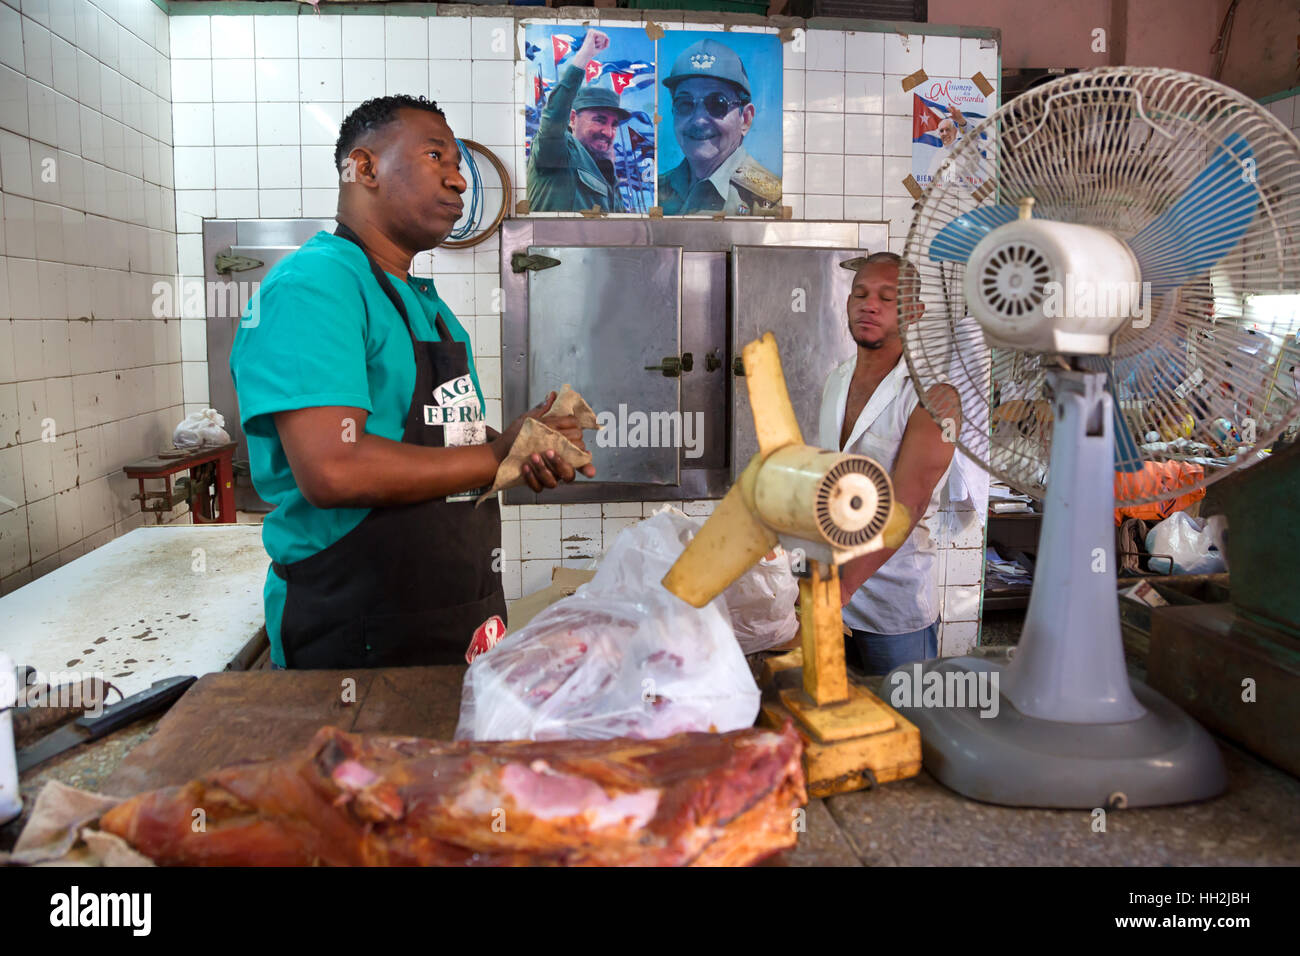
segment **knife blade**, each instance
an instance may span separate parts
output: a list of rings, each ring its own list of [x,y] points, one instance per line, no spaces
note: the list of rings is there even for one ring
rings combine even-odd
[[[185,692],[197,679],[193,676],[178,676],[156,681],[148,688],[106,707],[98,717],[84,716],[49,734],[16,754],[19,774],[75,746],[96,740],[141,718],[167,708]]]

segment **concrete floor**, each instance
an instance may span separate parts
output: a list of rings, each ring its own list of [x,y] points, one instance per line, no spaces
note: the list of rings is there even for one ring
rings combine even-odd
[[[1109,811],[1105,817],[1106,832],[1095,832],[1093,812],[1007,808],[969,801],[939,784],[927,773],[867,791],[829,798],[825,805],[862,866],[921,865],[996,866],[1016,865],[1181,866],[1300,865],[1300,781],[1219,739],[1229,777],[1228,791],[1217,799],[1183,806]]]

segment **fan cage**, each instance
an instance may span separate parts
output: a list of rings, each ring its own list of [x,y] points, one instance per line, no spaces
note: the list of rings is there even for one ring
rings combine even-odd
[[[889,479],[883,470],[869,459],[859,456],[846,456],[829,469],[818,484],[814,500],[814,515],[817,526],[824,538],[835,547],[847,549],[869,542],[883,531],[892,510],[893,494]],[[844,476],[851,473],[856,473],[868,477],[874,485],[877,497],[875,513],[867,525],[855,531],[847,531],[836,524],[831,515],[830,502],[836,487]]]
[[[917,281],[900,289],[900,329],[905,359],[922,404],[940,422],[953,418],[954,398],[960,402],[957,448],[1014,489],[1041,498],[1046,494],[1052,417],[1043,371],[1052,366],[1084,367],[1107,373],[1112,397],[1135,444],[1116,453],[1116,505],[1137,505],[1195,493],[1261,455],[1281,438],[1294,436],[1300,405],[1300,263],[1293,250],[1300,244],[1300,143],[1272,114],[1234,90],[1204,78],[1167,69],[1118,67],[1073,74],[1027,92],[1003,106],[964,137],[917,206],[903,256],[917,269]],[[988,347],[963,298],[964,264],[933,259],[928,252],[938,230],[973,210],[1034,199],[1033,217],[1095,226],[1128,241],[1176,202],[1211,160],[1240,140],[1249,144],[1250,161],[1241,164],[1255,210],[1243,235],[1206,274],[1192,276],[1173,288],[1148,290],[1145,320],[1126,323],[1113,337],[1109,354],[1088,359]],[[1169,244],[1157,250],[1157,263],[1175,262],[1183,250]]]

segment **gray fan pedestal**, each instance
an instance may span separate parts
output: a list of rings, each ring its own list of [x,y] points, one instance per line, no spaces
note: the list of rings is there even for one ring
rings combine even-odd
[[[1142,684],[1132,683],[1133,694],[1146,712],[1136,719],[1117,723],[1067,723],[1039,719],[1020,713],[1006,696],[998,693],[996,716],[981,716],[995,708],[971,702],[974,695],[951,695],[958,680],[969,686],[972,677],[997,687],[1010,658],[1006,655],[939,659],[901,666],[886,676],[879,696],[920,728],[924,767],[944,785],[972,799],[1008,806],[1086,809],[1116,805],[1128,807],[1163,805],[1208,799],[1224,792],[1227,778],[1218,748],[1208,733],[1166,698]],[[967,706],[898,706],[894,701],[920,703],[901,694],[906,682],[910,694],[939,677],[949,688],[942,701],[964,700]]]

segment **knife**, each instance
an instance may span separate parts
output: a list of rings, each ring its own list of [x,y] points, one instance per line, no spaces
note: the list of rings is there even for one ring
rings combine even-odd
[[[146,689],[104,708],[103,712],[97,717],[84,716],[49,734],[16,754],[19,774],[75,746],[99,739],[141,718],[166,709],[186,691],[197,679],[193,676],[178,676],[157,681]]]

